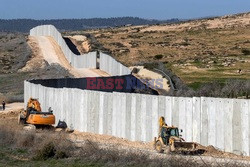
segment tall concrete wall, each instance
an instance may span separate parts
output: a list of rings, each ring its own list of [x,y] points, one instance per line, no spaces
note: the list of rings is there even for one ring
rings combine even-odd
[[[106,54],[102,53],[100,53],[100,69],[107,72],[108,73],[113,76],[127,75],[132,73],[131,72],[129,68],[118,62],[112,57]]]
[[[72,128],[79,131],[96,133],[101,134],[106,134],[129,139],[133,141],[152,141],[158,134],[158,120],[160,116],[165,116],[167,123],[178,127],[184,130],[182,134],[184,139],[200,143],[207,146],[212,145],[224,151],[247,155],[250,155],[249,140],[250,135],[249,131],[250,125],[250,100],[227,99],[215,98],[196,97],[192,98],[159,96],[135,94],[123,93],[109,93],[86,90],[72,89],[67,88],[59,89],[44,87],[40,85],[32,84],[25,80],[25,105],[29,97],[38,98],[42,105],[42,109],[46,110],[51,106],[56,116],[56,121],[63,120]]]
[[[87,54],[81,55],[76,55],[70,50],[65,41],[62,37],[61,33],[52,25],[42,25],[34,28],[30,30],[30,35],[33,36],[49,36],[53,37],[60,47],[61,47],[62,51],[67,59],[73,67],[78,68],[96,68],[97,60],[97,53],[95,52],[91,52]],[[108,73],[113,76],[122,75],[127,75],[131,73],[131,71],[125,66],[118,62],[113,58],[110,56],[106,54],[100,53],[100,69]]]
[[[30,35],[33,36],[51,36],[57,42],[65,56],[72,66],[76,68],[96,68],[96,52],[91,52],[87,54],[81,55],[76,55],[70,50],[65,41],[62,37],[61,33],[52,25],[43,25],[32,28],[30,31]]]

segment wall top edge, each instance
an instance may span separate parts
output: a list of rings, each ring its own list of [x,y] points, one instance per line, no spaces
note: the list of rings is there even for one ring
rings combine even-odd
[[[203,96],[199,97],[193,96],[195,97],[181,97],[171,96],[155,95],[143,94],[133,93],[115,92],[108,92],[93,90],[83,90],[76,88],[54,88],[42,86],[43,85],[39,84],[30,83],[29,80],[25,80],[24,83],[26,83],[49,89],[64,90],[70,91],[70,90],[74,91],[78,91],[84,93],[93,93],[93,94],[97,93],[105,95],[111,95],[122,96],[129,95],[133,97],[134,97],[138,96],[142,98],[144,97],[148,97],[155,98],[155,97],[160,98],[165,98],[173,101],[178,99],[179,100],[193,100],[197,99],[201,101],[209,102],[213,102],[214,99],[216,102],[220,102],[217,100],[219,100],[222,102],[243,102],[250,102],[250,99],[241,99],[229,98],[211,97],[205,97]]]

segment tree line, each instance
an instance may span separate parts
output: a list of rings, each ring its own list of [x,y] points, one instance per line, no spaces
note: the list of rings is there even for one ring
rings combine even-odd
[[[154,20],[144,19],[136,17],[116,17],[114,18],[102,18],[80,19],[64,19],[44,20],[22,19],[14,19],[8,20],[0,19],[0,31],[5,32],[23,32],[27,33],[32,28],[39,25],[50,24],[56,26],[59,30],[64,31],[70,31],[97,28],[118,27],[128,25],[148,25],[166,23],[170,23],[179,22],[179,20],[177,19],[163,20],[165,21]]]

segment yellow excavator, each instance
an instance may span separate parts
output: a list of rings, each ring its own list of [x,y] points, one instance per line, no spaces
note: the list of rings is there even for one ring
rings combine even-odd
[[[37,125],[50,125],[48,126],[55,124],[55,115],[54,117],[53,112],[50,107],[48,111],[49,112],[42,112],[41,107],[41,106],[38,100],[33,98],[30,98],[27,104],[27,106],[26,110],[25,110],[19,114],[18,121],[19,125],[20,123],[27,124],[31,124],[36,126]]]
[[[163,152],[167,153],[167,154],[171,152],[185,154],[183,155],[189,154],[193,155],[202,154],[206,151],[205,150],[199,146],[199,144],[192,142],[185,142],[185,141],[181,136],[179,133],[179,131],[178,127],[170,126],[169,126],[165,123],[165,119],[164,117],[160,117],[159,122],[159,136],[156,138],[155,136],[154,142],[154,146],[155,150],[159,153],[163,153]]]

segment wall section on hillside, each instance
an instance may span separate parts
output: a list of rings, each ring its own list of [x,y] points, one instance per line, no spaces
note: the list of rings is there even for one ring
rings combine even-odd
[[[131,73],[130,69],[114,59],[114,58],[106,54],[102,53],[100,53],[100,69],[107,72],[108,73],[112,76],[114,76],[127,75]]]
[[[33,36],[50,36],[54,38],[54,39],[61,48],[62,51],[69,62],[73,67],[78,68],[97,68],[97,52],[90,52],[86,54],[82,55],[77,55],[72,52],[62,37],[61,33],[52,25],[43,25],[35,27],[34,28],[30,30],[30,35]],[[115,59],[108,55],[103,53],[100,53],[100,59],[99,63],[100,69],[108,73],[112,76],[128,75],[132,72],[125,66],[115,60]]]
[[[25,81],[25,105],[30,97],[38,98],[42,106],[44,112],[51,106],[56,117],[56,123],[60,120],[65,121],[70,128],[84,132],[91,132],[99,134],[105,134],[128,139],[134,141],[152,141],[158,134],[158,120],[160,116],[165,116],[168,125],[173,125],[183,129],[182,137],[188,141],[192,141],[200,143],[205,146],[212,145],[222,150],[239,154],[250,155],[249,125],[250,115],[250,100],[229,99],[196,97],[191,98],[159,96],[125,93],[108,93],[95,91],[74,89],[75,88],[50,88],[35,84]]]
[[[56,42],[57,42],[65,56],[71,65],[76,68],[96,68],[96,52],[92,52],[82,55],[76,55],[70,50],[65,41],[62,37],[61,33],[52,25],[42,25],[32,28],[30,31],[30,35],[33,36],[49,36],[53,37]]]

